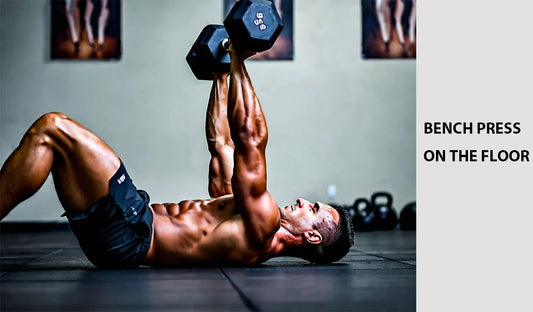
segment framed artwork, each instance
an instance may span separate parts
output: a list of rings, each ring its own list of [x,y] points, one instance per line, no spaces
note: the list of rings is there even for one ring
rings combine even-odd
[[[51,59],[86,60],[116,60],[121,58],[121,32],[120,28],[121,22],[121,0],[51,0]]]
[[[362,0],[362,58],[416,58],[416,0]]]
[[[293,60],[293,0],[274,0],[272,1],[277,9],[283,23],[283,29],[273,46],[270,49],[257,54],[250,58],[256,60]],[[224,0],[224,14],[223,18],[225,18],[235,3],[240,0]]]

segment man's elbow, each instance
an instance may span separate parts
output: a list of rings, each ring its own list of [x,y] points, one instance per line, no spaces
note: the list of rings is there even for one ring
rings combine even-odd
[[[250,129],[245,128],[241,129],[234,134],[233,139],[236,145],[240,147],[247,148],[245,147],[252,148],[258,148],[265,147],[268,140],[268,136],[266,132],[260,132]]]

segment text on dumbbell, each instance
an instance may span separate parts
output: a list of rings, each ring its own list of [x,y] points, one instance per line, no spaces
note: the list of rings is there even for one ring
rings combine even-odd
[[[259,12],[256,14],[256,18],[258,18],[254,20],[254,24],[257,26],[259,26],[259,30],[263,31],[264,30],[267,28],[265,24],[264,25],[263,16],[264,16],[263,13]]]

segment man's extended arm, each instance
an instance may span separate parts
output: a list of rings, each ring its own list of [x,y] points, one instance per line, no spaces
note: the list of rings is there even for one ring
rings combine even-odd
[[[256,246],[264,246],[272,238],[280,223],[280,216],[277,204],[270,195],[267,189],[265,150],[268,138],[268,132],[266,122],[259,102],[253,88],[244,64],[244,60],[247,56],[235,51],[231,45],[230,50],[231,59],[230,82],[228,109],[228,117],[233,141],[235,146],[232,185],[235,201],[242,209],[242,214],[248,234],[249,241]]]
[[[213,80],[206,117],[206,135],[208,146],[211,156],[209,171],[209,193],[211,197],[217,197],[232,193],[231,180],[233,172],[233,159],[234,145],[231,137],[227,114],[227,96],[228,92],[227,81],[227,73],[215,73]]]

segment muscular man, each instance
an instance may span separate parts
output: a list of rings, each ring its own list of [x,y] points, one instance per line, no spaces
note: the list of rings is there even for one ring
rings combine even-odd
[[[9,157],[0,171],[0,219],[4,218],[16,205],[29,197],[39,189],[51,171],[61,204],[84,253],[93,264],[99,267],[128,268],[140,265],[171,266],[247,265],[260,263],[277,256],[294,256],[318,263],[328,263],[342,259],[353,243],[353,232],[347,214],[323,203],[297,199],[294,205],[279,207],[267,190],[265,151],[268,133],[264,117],[243,61],[253,53],[235,51],[230,45],[231,63],[229,97],[228,101],[227,74],[215,73],[206,118],[206,131],[209,150],[212,155],[209,172],[209,191],[211,199],[149,205],[148,194],[135,188],[120,159],[101,139],[78,123],[59,113],[48,113],[36,121],[25,134],[19,146]]]

